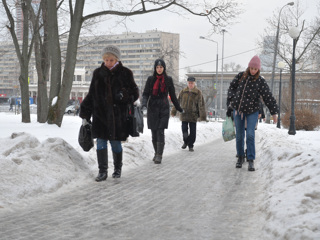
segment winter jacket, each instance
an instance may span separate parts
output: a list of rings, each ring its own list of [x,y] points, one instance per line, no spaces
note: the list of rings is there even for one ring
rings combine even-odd
[[[249,114],[259,111],[260,105],[260,99],[259,101],[260,95],[264,102],[270,111],[271,115],[278,114],[278,107],[276,101],[272,95],[266,82],[264,78],[260,76],[255,81],[253,76],[247,75],[249,76],[245,79],[240,80],[244,72],[240,72],[240,73],[236,75],[232,82],[230,84],[228,92],[227,106],[232,108],[240,113],[244,113]]]
[[[113,69],[111,71],[103,64],[94,71],[88,94],[87,95],[81,104],[80,109],[80,117],[89,121],[92,116],[92,132],[93,138],[99,138],[107,140],[112,140],[125,141],[129,135],[127,122],[128,112],[128,105],[138,99],[139,95],[139,90],[134,80],[132,71],[125,67],[120,63]]]
[[[183,113],[180,113],[180,119],[181,121],[192,122],[197,122],[198,118],[200,118],[200,121],[206,121],[206,115],[205,104],[203,96],[201,91],[196,87],[190,90],[187,86],[186,88],[180,91],[178,98],[178,102],[179,100],[180,105],[184,111]],[[174,106],[171,111],[171,115],[175,116],[177,111],[176,110]]]
[[[146,83],[143,94],[142,106],[147,106],[147,124],[148,128],[153,130],[161,128],[162,129],[168,129],[168,123],[170,114],[170,107],[168,98],[168,94],[169,94],[172,102],[178,111],[182,112],[182,109],[179,104],[175,93],[175,89],[172,78],[169,76],[164,75],[164,77],[166,88],[165,93],[159,92],[157,96],[154,96],[152,93],[153,87],[156,80],[156,76],[149,76]]]

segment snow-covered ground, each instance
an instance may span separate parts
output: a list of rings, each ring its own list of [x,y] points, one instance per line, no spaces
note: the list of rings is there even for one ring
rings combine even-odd
[[[54,125],[36,123],[36,115],[31,115],[31,124],[21,123],[21,115],[1,112],[0,117],[0,126],[1,130],[0,147],[0,210],[11,210],[25,206],[31,200],[49,198],[55,194],[60,194],[83,182],[92,181],[97,173],[96,155],[95,148],[85,153],[79,146],[77,140],[81,119],[75,116],[65,116],[61,128]],[[257,203],[266,216],[265,229],[265,235],[272,239],[320,239],[320,151],[319,147],[320,137],[319,131],[298,131],[295,136],[288,135],[288,129],[279,129],[272,125],[261,123],[258,127],[256,146],[259,157],[259,170],[255,172],[265,181],[264,192],[265,196],[264,201]],[[145,126],[145,132],[138,138],[130,138],[123,144],[124,154],[123,173],[142,164],[153,157],[150,131]],[[195,146],[217,139],[221,139],[221,144],[229,144],[223,142],[221,132],[222,122],[199,122],[197,126],[197,140]],[[171,118],[166,134],[165,156],[181,148],[181,124],[178,118]],[[112,159],[108,162],[112,166]],[[235,148],[230,150],[235,152]]]

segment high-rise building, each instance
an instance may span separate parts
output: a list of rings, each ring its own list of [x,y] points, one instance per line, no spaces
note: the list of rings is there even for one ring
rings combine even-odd
[[[158,58],[162,58],[165,60],[167,67],[167,73],[173,77],[174,81],[178,82],[179,76],[179,34],[168,33],[157,31],[148,31],[144,33],[128,33],[95,37],[85,37],[79,39],[76,68],[86,68],[86,80],[90,82],[92,75],[92,71],[102,63],[102,57],[101,53],[104,47],[106,47],[110,43],[119,47],[121,51],[121,60],[124,65],[133,71],[135,80],[141,88],[149,75],[152,75],[154,66],[154,61]]]
[[[18,40],[22,40],[23,38],[23,20],[24,18],[21,6],[20,7],[21,1],[17,1],[16,6],[16,35]],[[40,5],[41,0],[32,0],[31,4],[33,8],[33,9],[38,10]]]
[[[77,59],[73,87],[70,95],[70,99],[81,100],[86,96],[92,76],[93,71],[101,65],[103,61],[101,55],[103,48],[109,44],[113,44],[119,47],[122,55],[121,60],[124,65],[132,70],[134,75],[135,80],[141,92],[143,90],[147,77],[153,73],[154,65],[154,61],[158,58],[162,58],[166,61],[168,75],[172,76],[175,83],[179,82],[179,44],[180,38],[179,34],[156,31],[148,31],[144,33],[128,33],[115,35],[111,35],[88,37],[80,37],[78,46]],[[12,42],[0,43],[0,52],[3,56],[0,60],[0,94],[5,93],[9,96],[17,95],[19,91],[19,82],[18,80],[20,72],[19,62],[17,60],[15,50]],[[35,61],[33,56],[30,61],[29,70],[29,83],[30,97],[34,98],[36,103],[37,91],[37,73],[35,67]],[[67,42],[61,42],[61,50],[64,55],[66,51]]]

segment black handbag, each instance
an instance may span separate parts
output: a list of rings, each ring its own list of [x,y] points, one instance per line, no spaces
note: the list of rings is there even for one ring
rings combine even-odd
[[[136,119],[137,126],[137,130],[139,133],[143,133],[144,126],[143,113],[140,106],[136,106],[135,104],[134,109],[134,115]]]
[[[81,125],[79,132],[78,140],[79,144],[82,148],[83,150],[87,152],[94,146],[94,142],[92,136],[92,131],[91,133],[92,125],[90,124],[84,125],[86,126]]]
[[[128,131],[129,135],[133,137],[139,137],[140,135],[137,129],[138,129],[137,119],[134,112],[135,112],[135,108],[134,108],[133,104],[130,104],[128,108],[128,115],[127,119]]]

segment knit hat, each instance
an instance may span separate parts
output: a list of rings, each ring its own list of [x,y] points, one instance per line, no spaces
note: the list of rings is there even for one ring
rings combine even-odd
[[[187,81],[194,82],[195,82],[195,78],[193,77],[188,77]]]
[[[165,62],[161,59],[157,59],[156,61],[155,59],[154,70],[156,70],[156,67],[160,65],[161,66],[164,68],[164,72],[166,70],[166,66]]]
[[[106,54],[112,54],[118,59],[116,60],[120,60],[121,54],[120,50],[117,46],[113,45],[108,45],[103,49],[102,53],[102,57]]]
[[[260,70],[261,68],[261,63],[260,59],[257,55],[253,57],[250,61],[248,65],[248,67],[256,68]]]

